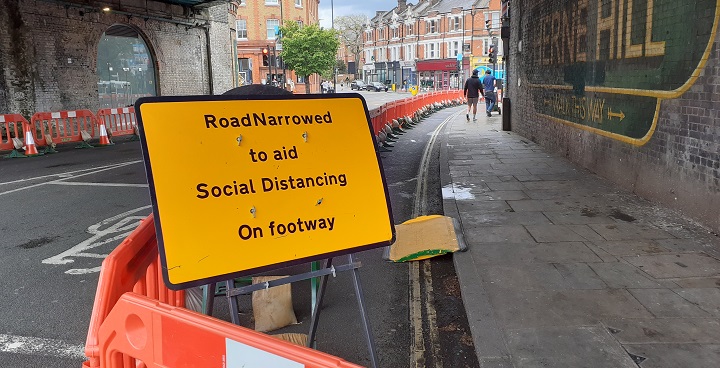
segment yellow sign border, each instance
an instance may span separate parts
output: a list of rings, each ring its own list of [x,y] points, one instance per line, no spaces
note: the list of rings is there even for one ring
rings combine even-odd
[[[136,101],[135,108],[144,161],[149,187],[154,216],[158,247],[164,281],[169,288],[175,290],[185,289],[189,287],[205,285],[209,283],[223,281],[237,277],[260,273],[276,269],[361,251],[391,245],[395,240],[396,236],[387,184],[381,159],[376,149],[374,158],[377,165],[379,177],[382,183],[389,227],[385,231],[389,230],[391,238],[375,243],[356,246],[351,244],[346,248],[330,251],[318,249],[318,253],[302,258],[288,260],[270,264],[263,262],[263,266],[210,276],[183,282],[173,283],[170,278],[165,243],[163,235],[160,212],[150,156],[150,150],[145,133],[142,112],[142,105],[160,103],[170,103],[240,101],[260,101],[264,102],[283,101],[345,99],[357,99],[362,103],[367,124],[368,139],[375,145],[373,138],[373,129],[366,102],[362,95],[355,93],[324,95],[237,95],[145,97]],[[384,213],[382,206],[378,206],[377,210]],[[351,138],[355,140],[361,138],[355,135]],[[377,190],[377,196],[381,195]]]

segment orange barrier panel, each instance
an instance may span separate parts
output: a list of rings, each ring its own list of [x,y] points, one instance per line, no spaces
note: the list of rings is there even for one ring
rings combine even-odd
[[[0,151],[11,150],[15,149],[12,138],[23,138],[23,124],[28,124],[28,122],[22,115],[16,114],[5,114],[0,116]]]
[[[164,367],[168,368],[185,367],[264,367],[347,368],[361,367],[336,357],[302,346],[296,345],[274,337],[178,307],[173,307],[133,293],[125,293],[119,300],[100,328],[100,367],[105,368],[130,367]],[[137,362],[128,361],[125,357],[130,357]]]
[[[168,289],[163,282],[158,253],[153,215],[150,215],[114,250],[103,261],[99,279],[85,347],[85,353],[89,360],[83,363],[83,367],[100,367],[100,340],[98,334],[99,330],[123,293],[132,291],[174,306],[185,307],[185,291],[173,291]],[[126,357],[128,361],[133,360]]]
[[[96,119],[94,114],[90,110],[84,109],[83,110],[51,112],[39,112],[34,114],[31,119],[32,124],[36,135],[35,139],[38,145],[43,146],[47,144],[44,134],[50,134],[52,141],[56,143],[83,142],[81,131],[86,131],[91,137],[95,136]]]
[[[99,110],[96,116],[99,125],[100,124],[104,123],[107,129],[111,130],[113,136],[130,135],[136,134],[134,129],[136,124],[134,107],[127,107],[123,108],[108,108]]]

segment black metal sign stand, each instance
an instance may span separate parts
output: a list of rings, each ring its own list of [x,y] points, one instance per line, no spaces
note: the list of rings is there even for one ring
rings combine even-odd
[[[369,354],[373,368],[378,368],[373,337],[371,331],[358,271],[361,266],[361,262],[353,260],[353,255],[348,253],[348,263],[336,266],[332,265],[332,257],[326,260],[324,266],[317,270],[286,277],[279,279],[237,288],[234,287],[233,280],[226,281],[226,294],[231,314],[231,321],[235,324],[240,324],[238,303],[236,297],[272,287],[320,277],[320,283],[313,308],[308,336],[308,347],[315,348],[317,344],[315,340],[320,310],[329,275],[335,277],[337,272],[352,271],[353,283],[360,313]],[[212,311],[212,297],[209,297],[206,312]],[[207,289],[214,290],[214,284]]]

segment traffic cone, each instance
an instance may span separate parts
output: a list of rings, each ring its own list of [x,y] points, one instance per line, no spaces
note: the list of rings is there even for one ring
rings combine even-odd
[[[33,134],[30,130],[29,124],[23,124],[25,140],[25,155],[29,157],[38,156],[43,154],[38,152],[34,139]]]
[[[113,145],[108,136],[106,128],[104,123],[100,123],[102,124],[99,124],[100,132],[100,137],[99,146],[104,146]]]

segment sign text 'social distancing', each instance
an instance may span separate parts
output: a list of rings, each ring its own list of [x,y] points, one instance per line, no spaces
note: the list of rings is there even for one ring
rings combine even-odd
[[[395,238],[385,181],[376,152],[364,100],[358,95],[333,97],[306,96],[277,99],[233,99],[229,96],[174,97],[141,99],[137,105],[143,147],[166,283],[171,287],[180,288],[346,253],[361,249],[390,245]]]

